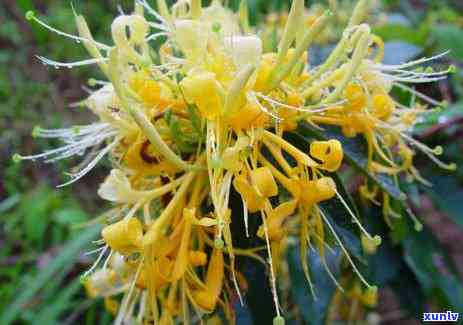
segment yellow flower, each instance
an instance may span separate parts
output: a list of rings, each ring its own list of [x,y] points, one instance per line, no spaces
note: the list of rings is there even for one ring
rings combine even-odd
[[[303,183],[303,188],[301,194],[301,199],[304,203],[309,204],[313,204],[321,202],[330,199],[334,197],[336,193],[336,185],[331,177],[323,177],[319,179],[312,181],[308,181]]]
[[[228,119],[228,122],[233,129],[237,131],[248,130],[253,128],[257,128],[264,127],[270,120],[269,116],[262,111],[257,104],[248,102],[243,106],[233,115]]]
[[[262,209],[265,203],[264,197],[258,192],[256,188],[252,186],[245,175],[239,175],[233,180],[233,184],[235,188],[240,194],[244,201],[246,205],[247,210],[252,213],[256,212]]]
[[[343,157],[343,152],[341,143],[335,139],[325,141],[313,141],[310,145],[310,152],[311,156],[315,158],[321,162],[321,164],[318,168],[332,172],[338,170],[342,163]]]
[[[223,92],[220,86],[216,80],[214,74],[209,72],[200,72],[196,74],[185,78],[181,81],[181,87],[184,93],[186,101],[190,103],[196,104],[202,116],[207,119],[213,119],[219,116],[223,113],[223,100],[221,95]]]
[[[223,255],[221,250],[217,248],[213,250],[209,263],[205,283],[204,282],[205,288],[196,290],[193,293],[193,298],[196,304],[202,309],[207,312],[213,311],[215,307],[221,292],[222,288],[224,273],[224,264]]]
[[[272,174],[269,168],[265,167],[261,167],[251,171],[250,176],[252,183],[253,187],[255,187],[258,193],[262,196],[266,198],[272,197],[278,195],[278,187]]]
[[[390,118],[393,112],[394,112],[395,106],[391,98],[387,94],[383,94],[379,93],[380,94],[375,94],[372,99],[372,105],[374,114],[380,119],[382,120],[386,120]]]
[[[140,252],[142,241],[143,235],[143,231],[141,222],[136,218],[128,218],[120,221],[107,226],[102,230],[102,236],[104,241],[114,250],[118,252],[123,255],[129,255],[133,253]]]

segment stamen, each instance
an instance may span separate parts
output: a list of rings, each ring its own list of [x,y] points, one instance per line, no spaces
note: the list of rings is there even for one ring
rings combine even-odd
[[[106,252],[109,246],[107,245],[106,244],[96,260],[95,261],[89,270],[88,270],[83,274],[81,278],[84,279],[88,277],[88,275],[92,273],[95,268],[96,268]]]
[[[153,16],[165,26],[167,26],[169,25],[165,19],[148,4],[146,0],[136,0],[137,2],[138,3],[142,5],[147,11],[147,12]]]
[[[268,259],[268,263],[270,267],[270,272],[271,288],[274,301],[274,305],[276,310],[277,316],[277,317],[281,317],[280,313],[278,296],[277,292],[276,283],[276,279],[273,266],[272,254],[270,246],[270,242],[268,233],[268,229],[265,215],[263,211],[261,211],[261,215],[263,223],[265,237],[267,249]]]
[[[148,22],[148,25],[155,29],[156,29],[166,32],[166,33],[163,34],[169,35],[170,29],[165,26],[162,24],[155,23],[151,22]]]
[[[407,63],[399,65],[391,65],[375,64],[375,66],[379,67],[382,71],[401,69],[406,68],[418,65],[426,62],[435,60],[447,55],[447,54],[451,52],[449,50],[440,54],[433,56],[429,58],[424,57],[417,60],[411,61]]]
[[[336,195],[337,197],[341,202],[359,228],[369,240],[374,241],[378,246],[381,242],[381,238],[378,234],[373,237],[367,232],[361,224],[359,220],[352,211],[349,206],[345,201],[340,193],[336,190]]]
[[[64,183],[57,186],[58,188],[66,186],[71,184],[75,182],[87,174],[103,157],[119,143],[120,139],[121,138],[119,138],[115,140],[98,154],[88,165],[79,172],[75,174],[71,174],[72,179],[69,181]]]
[[[111,249],[109,254],[108,255],[108,256],[105,261],[102,268],[105,269],[106,269],[108,264],[110,260],[114,254],[114,250]]]
[[[324,267],[324,268],[331,279],[337,288],[342,292],[344,292],[344,289],[337,280],[336,278],[331,271],[328,266],[325,258],[322,258],[322,263]]]
[[[334,237],[336,241],[337,241],[341,248],[352,267],[354,272],[355,272],[363,284],[364,283],[368,288],[372,287],[365,279],[360,272],[353,261],[349,254],[347,250],[344,246],[342,242],[332,226],[327,218],[321,209],[319,209],[320,213],[320,214],[330,230]]]
[[[408,206],[406,209],[406,210],[413,221],[414,223],[414,227],[416,231],[421,232],[423,228],[423,224],[421,223],[413,212]]]
[[[333,106],[343,104],[346,100],[342,100],[335,103],[329,104],[324,104],[308,106],[304,106],[298,107],[282,103],[272,98],[261,93],[255,92],[254,93],[257,97],[262,99],[272,104],[282,107],[291,109],[302,112],[313,113],[321,113],[326,111],[332,108]]]
[[[243,207],[243,216],[244,220],[245,228],[246,237],[249,238],[248,223],[248,210],[247,205],[243,197],[241,196]]]
[[[100,252],[106,248],[106,245],[105,247],[101,247],[90,251],[84,253],[85,256],[90,255]]]
[[[131,297],[137,280],[141,271],[143,264],[144,263],[140,263],[138,267],[134,277],[131,283],[128,291],[124,297],[118,313],[117,317],[115,321],[115,325],[121,325],[123,320],[126,313],[126,310]]]
[[[393,85],[398,87],[411,93],[415,96],[422,99],[431,104],[437,106],[441,106],[441,103],[437,101],[410,87],[399,83],[394,83]]]
[[[403,133],[400,133],[402,137],[409,141],[409,142],[415,146],[441,168],[449,170],[455,170],[457,167],[455,163],[451,163],[447,164],[443,162],[436,157],[436,155],[440,155],[444,152],[441,146],[437,146],[433,149],[430,148],[424,144],[409,136],[402,132]]]
[[[93,44],[103,50],[108,50],[111,48],[110,47],[104,44],[89,39],[74,35],[63,32],[59,30],[48,25],[35,16],[35,13],[32,11],[28,11],[25,16],[27,20],[33,20],[50,31],[62,36],[75,40],[77,43],[84,42],[88,42]]]
[[[46,158],[54,155],[58,155],[57,157],[46,160],[49,162],[62,159],[71,156],[88,148],[98,144],[105,140],[108,136],[109,137],[115,134],[113,133],[108,133],[99,138],[95,139],[93,136],[89,136],[83,139],[75,141],[69,140],[64,139],[66,143],[72,143],[65,146],[47,151],[43,153],[34,155],[24,156],[17,155],[20,160],[34,160],[42,158]],[[41,137],[46,138],[57,138],[62,136],[56,135],[40,135]]]
[[[158,32],[160,33],[156,33],[152,34],[146,38],[146,40],[147,42],[158,39],[159,38],[163,36],[167,36],[167,37],[171,34],[164,32]]]
[[[96,64],[107,62],[108,60],[107,58],[95,59],[90,59],[79,61],[69,63],[65,62],[60,62],[52,60],[49,59],[41,56],[36,56],[43,64],[48,65],[54,66],[56,68],[62,67],[71,68],[78,66],[82,66]]]
[[[284,120],[271,112],[265,107],[261,104],[257,98],[256,93],[252,92],[249,92],[247,95],[249,101],[254,103],[265,113],[270,116],[277,121],[279,121]]]
[[[88,82],[87,82],[90,87],[94,87],[99,85],[102,86],[106,86],[110,84],[110,82],[106,81],[99,80],[92,78],[88,79]]]

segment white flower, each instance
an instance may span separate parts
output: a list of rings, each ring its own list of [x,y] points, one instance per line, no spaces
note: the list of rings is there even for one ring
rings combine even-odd
[[[123,203],[134,203],[138,201],[140,197],[140,193],[132,188],[129,180],[126,176],[121,170],[117,169],[113,169],[110,174],[100,186],[98,191],[98,195],[104,199],[112,202]]]
[[[112,85],[108,84],[103,87],[92,93],[87,100],[86,103],[93,113],[99,117],[102,121],[106,122],[110,122],[115,119],[112,115],[112,111],[119,107],[119,101]]]
[[[239,68],[244,66],[250,64],[255,67],[257,66],[260,60],[262,53],[262,41],[256,36],[233,36],[224,38],[224,45],[226,50],[231,56],[236,67]]]

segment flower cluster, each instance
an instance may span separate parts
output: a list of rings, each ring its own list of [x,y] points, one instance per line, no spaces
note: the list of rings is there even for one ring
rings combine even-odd
[[[340,36],[349,22],[352,9],[356,4],[356,0],[339,1],[333,0],[329,0],[326,4],[319,2],[315,2],[307,8],[300,8],[301,14],[304,18],[301,22],[305,28],[309,28],[314,21],[327,10],[331,11],[333,15],[327,25],[316,37],[313,43],[314,46],[328,46],[339,41]],[[258,29],[258,33],[263,42],[263,47],[265,51],[275,51],[278,45],[278,41],[283,35],[289,14],[286,9],[281,11],[271,11],[260,24]],[[370,1],[369,6],[369,12],[368,16],[364,17],[366,23],[373,27],[383,26],[387,21],[387,17],[380,9],[381,1]]]
[[[302,266],[307,279],[311,283],[306,254],[310,246],[324,256],[327,233],[339,244],[365,290],[368,302],[374,301],[375,289],[364,280],[319,204],[329,200],[340,201],[362,233],[362,241],[373,251],[382,239],[368,233],[340,194],[331,173],[338,171],[343,161],[343,144],[336,139],[313,141],[304,148],[297,147],[284,137],[303,121],[323,130],[324,125],[338,125],[346,136],[362,135],[368,143],[368,169],[373,173],[404,174],[426,183],[413,166],[414,149],[420,149],[443,168],[454,168],[439,161],[440,148],[431,149],[412,138],[407,131],[426,110],[424,105],[414,100],[408,108],[397,103],[390,94],[393,87],[399,87],[430,104],[440,105],[405,84],[437,81],[449,73],[413,69],[430,58],[395,66],[381,65],[383,43],[363,21],[370,3],[362,0],[356,5],[340,41],[323,64],[314,68],[307,60],[307,50],[332,19],[329,10],[307,18],[302,0],[294,0],[275,52],[266,51],[257,31],[249,25],[246,1],[242,1],[239,11],[234,13],[217,0],[204,9],[199,0],[180,0],[169,9],[164,0],[158,0],[156,12],[146,1],[136,0],[133,14],[122,14],[113,21],[111,28],[113,45],[106,45],[94,40],[83,16],[75,14],[79,36],[64,33],[49,26],[30,12],[26,16],[54,32],[83,44],[92,58],[72,63],[62,63],[39,57],[44,63],[59,67],[71,67],[89,64],[97,64],[107,80],[90,80],[91,95],[78,104],[88,107],[99,119],[98,123],[66,129],[50,130],[35,127],[33,136],[61,139],[65,144],[61,147],[34,156],[15,156],[19,159],[44,159],[49,162],[85,154],[83,162],[65,185],[75,182],[89,172],[104,156],[109,155],[113,168],[98,190],[99,196],[113,203],[113,208],[106,213],[96,262],[82,278],[90,297],[104,297],[107,308],[116,314],[116,323],[171,324],[177,319],[189,324],[192,319],[220,308],[229,322],[233,322],[232,305],[246,289],[246,280],[236,266],[236,256],[245,255],[267,264],[275,304],[276,324],[284,323],[276,285],[289,237],[299,238]],[[231,223],[245,224],[245,235],[261,238],[263,246],[245,249],[235,247]],[[237,193],[242,200],[242,221],[230,207],[230,193]],[[378,197],[378,189],[364,185],[361,193],[374,202]],[[258,229],[248,228],[249,218],[261,220]],[[387,206],[388,194],[383,194],[383,204]],[[326,267],[334,282],[341,288],[336,279]]]

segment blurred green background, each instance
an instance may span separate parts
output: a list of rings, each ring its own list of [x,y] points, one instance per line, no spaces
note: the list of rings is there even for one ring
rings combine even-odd
[[[96,188],[106,174],[108,166],[103,163],[76,184],[62,189],[54,187],[65,179],[64,173],[78,162],[72,160],[56,164],[30,163],[13,164],[11,157],[14,153],[31,154],[53,147],[57,143],[31,138],[31,130],[36,124],[48,128],[68,126],[93,121],[91,114],[78,108],[70,108],[69,104],[84,98],[86,79],[95,76],[91,67],[57,70],[42,65],[34,55],[41,55],[60,61],[70,61],[87,58],[81,45],[63,38],[25,20],[24,13],[32,8],[51,25],[67,32],[74,33],[73,17],[69,1],[53,0],[2,0],[0,4],[0,288],[0,315],[6,315],[17,323],[36,324],[108,324],[113,317],[105,312],[101,301],[89,300],[79,282],[79,276],[94,258],[82,253],[91,248],[90,241],[96,237],[97,230],[83,226],[104,211],[105,205],[96,195]],[[386,18],[385,23],[375,27],[374,31],[383,37],[389,50],[385,60],[394,63],[415,58],[421,55],[429,56],[450,49],[450,53],[440,64],[453,64],[463,69],[463,1],[422,0],[408,1],[381,1],[379,10]],[[424,175],[436,184],[432,189],[411,188],[409,193],[415,193],[413,200],[415,207],[457,266],[461,278],[463,267],[463,253],[461,247],[463,220],[463,169],[451,175],[445,174],[423,160],[418,160]],[[443,144],[447,149],[445,158],[461,164],[463,160],[463,98],[462,75],[460,71],[447,80],[431,86],[423,86],[420,90],[440,100],[449,101],[449,107],[440,113],[433,114],[415,130],[417,137],[429,144]],[[109,42],[110,24],[119,7],[129,12],[133,1],[74,1],[75,8],[85,15],[96,39]],[[404,317],[400,315],[401,306],[386,289],[381,295],[380,314],[391,324]],[[253,22],[259,20],[265,14],[288,6],[289,1],[249,1]]]

